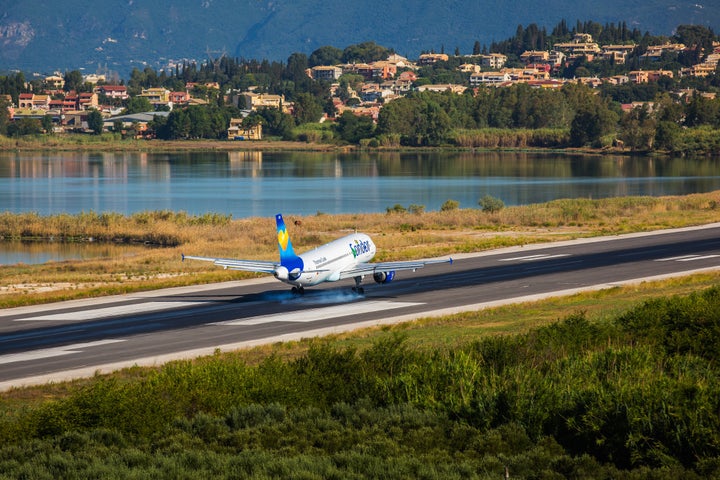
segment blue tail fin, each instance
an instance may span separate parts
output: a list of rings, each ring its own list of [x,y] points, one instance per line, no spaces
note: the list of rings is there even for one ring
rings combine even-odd
[[[294,268],[302,268],[303,261],[295,254],[285,223],[281,214],[276,215],[277,234],[280,257],[280,263],[291,271]]]

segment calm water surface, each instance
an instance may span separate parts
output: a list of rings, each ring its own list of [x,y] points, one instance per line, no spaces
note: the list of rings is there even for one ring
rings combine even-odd
[[[141,246],[80,243],[41,242],[0,242],[0,265],[28,264],[43,264],[51,261],[72,260],[84,260],[98,258],[115,258],[134,255],[146,248]]]
[[[84,211],[131,213],[140,211],[165,209],[200,214],[211,212],[230,214],[235,218],[273,215],[278,212],[303,215],[319,213],[381,212],[394,205],[424,205],[427,210],[437,210],[448,199],[459,200],[461,208],[475,207],[482,196],[488,194],[501,199],[508,205],[530,204],[560,198],[599,198],[633,195],[679,195],[720,189],[720,162],[715,160],[655,159],[609,156],[578,156],[518,153],[392,153],[372,154],[235,152],[154,154],[144,153],[47,153],[0,153],[0,212],[76,213]]]

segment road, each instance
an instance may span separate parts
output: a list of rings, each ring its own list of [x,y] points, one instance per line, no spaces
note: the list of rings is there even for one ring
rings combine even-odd
[[[702,227],[518,247],[455,257],[453,264],[432,265],[416,272],[400,272],[390,285],[375,285],[370,278],[363,297],[350,292],[353,281],[326,284],[308,289],[303,297],[293,297],[286,286],[272,278],[164,290],[121,296],[1,310],[0,315],[0,391],[16,386],[67,380],[135,365],[156,365],[174,359],[210,354],[217,349],[226,350],[320,335],[373,325],[470,310],[665,277],[720,269],[720,227],[720,223]]]

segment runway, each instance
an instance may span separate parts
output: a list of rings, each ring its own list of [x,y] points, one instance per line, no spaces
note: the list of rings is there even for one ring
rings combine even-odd
[[[0,315],[0,391],[16,386],[68,380],[134,365],[156,365],[172,359],[189,358],[214,352],[320,335],[368,326],[478,309],[505,303],[525,301],[659,278],[720,269],[720,223],[702,227],[516,247],[477,254],[453,256],[453,264],[432,265],[415,272],[400,272],[389,285],[377,285],[367,278],[364,297],[351,293],[352,280],[312,287],[301,297],[293,297],[286,285],[271,278],[171,289],[121,296],[1,310]]]

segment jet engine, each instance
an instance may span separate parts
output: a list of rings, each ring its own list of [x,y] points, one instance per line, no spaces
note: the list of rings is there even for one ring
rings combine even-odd
[[[373,274],[373,278],[376,283],[381,284],[388,284],[394,279],[395,273],[393,270],[388,272],[377,272]]]
[[[287,268],[282,266],[280,266],[276,268],[274,272],[274,276],[279,280],[283,281],[287,281],[289,278],[289,273]]]
[[[278,280],[285,281],[292,280],[290,281],[295,281],[301,276],[302,272],[301,268],[296,268],[289,272],[285,266],[279,266],[274,270],[274,275]]]

